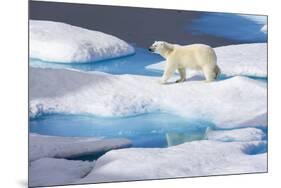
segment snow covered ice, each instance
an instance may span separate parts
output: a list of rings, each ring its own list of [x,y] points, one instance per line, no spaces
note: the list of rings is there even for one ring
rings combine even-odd
[[[45,61],[49,61],[63,63],[81,63],[98,61],[129,55],[134,53],[134,48],[128,44],[124,41],[114,36],[97,31],[94,31],[75,26],[70,25],[65,23],[49,21],[35,20],[30,20],[30,58],[40,59]]]
[[[68,158],[93,154],[101,152],[105,152],[114,149],[118,149],[132,146],[131,143],[128,139],[111,139],[79,137],[67,137],[47,136],[31,133],[29,135],[29,161],[30,169],[29,176],[30,180],[29,182],[29,186],[43,186],[60,185],[72,183],[82,178],[91,171],[95,162],[91,162],[75,160],[67,160],[63,158]]]
[[[211,140],[222,141],[226,142],[235,141],[260,141],[264,139],[265,138],[265,134],[261,129],[253,128],[240,128],[242,129],[226,130],[220,130],[214,131],[216,130],[210,130],[206,132],[206,139]]]
[[[84,114],[90,114],[104,116],[126,116],[148,112],[152,112],[157,110],[176,113],[187,118],[204,119],[212,122],[221,128],[225,127],[230,128],[248,126],[262,126],[266,124],[267,120],[267,88],[266,83],[248,78],[239,76],[224,80],[211,83],[205,83],[200,80],[189,81],[179,84],[174,84],[160,85],[157,81],[158,78],[152,77],[129,75],[113,75],[97,72],[88,73],[70,70],[30,68],[30,115],[34,117],[42,114],[55,113]],[[210,93],[206,96],[206,90]]]
[[[64,159],[46,158],[42,158],[40,159],[30,163],[29,172],[29,186],[33,187],[38,186],[48,186],[61,185],[70,184],[75,182],[82,178],[89,173],[92,169],[94,165],[94,162],[82,161],[73,161]]]
[[[115,181],[140,180],[143,179],[157,179],[166,178],[187,177],[198,176],[215,175],[260,172],[267,172],[267,155],[264,153],[254,155],[250,155],[248,151],[265,143],[261,141],[255,142],[229,142],[207,141],[194,141],[175,146],[162,149],[151,148],[151,149],[132,148],[109,152],[97,160],[94,168],[86,177],[78,181],[77,183],[83,183]]]
[[[29,160],[32,161],[42,158],[50,157],[55,158],[67,158],[80,156],[92,154],[109,151],[109,150],[127,147],[130,147],[131,143],[128,139],[106,139],[98,138],[76,137],[65,137],[47,136],[31,133],[29,135]]]

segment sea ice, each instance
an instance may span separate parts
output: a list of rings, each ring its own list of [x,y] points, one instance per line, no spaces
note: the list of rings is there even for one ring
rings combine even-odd
[[[55,113],[80,114],[90,114],[104,116],[127,116],[159,110],[178,114],[188,118],[201,119],[213,122],[217,127],[226,128],[257,126],[267,126],[267,87],[266,83],[245,77],[238,76],[224,80],[209,83],[205,83],[201,80],[188,81],[183,83],[162,85],[157,82],[158,78],[152,77],[129,75],[114,75],[98,72],[94,72],[88,73],[70,70],[30,68],[30,114],[32,118],[42,114]]]
[[[67,158],[93,154],[101,152],[105,152],[114,149],[129,147],[132,143],[127,139],[106,139],[98,138],[76,137],[65,137],[47,136],[31,133],[29,135],[29,160],[32,161],[37,160],[41,158],[51,157],[52,158]]]
[[[128,44],[124,41],[114,36],[97,31],[90,30],[60,22],[49,21],[35,20],[30,20],[30,57],[33,58],[51,62],[68,63],[81,63],[98,61],[129,55],[134,53],[134,48]]]
[[[94,162],[81,161],[77,161],[62,159],[47,158],[43,158],[37,160],[30,163],[29,170],[29,186],[31,187],[42,186],[48,186],[61,185],[70,184],[75,182],[82,178],[86,175],[92,170],[94,163]]]
[[[242,129],[226,130],[210,130],[206,132],[206,139],[210,140],[214,140],[227,142],[238,141],[260,141],[265,138],[266,135],[265,134],[261,129],[253,128],[240,128]]]
[[[263,172],[267,171],[267,153],[253,154],[249,153],[254,149],[264,144],[264,141],[252,142],[229,142],[207,141],[196,141],[185,143],[180,145],[167,148],[152,148],[148,149],[138,148],[131,148],[114,151],[110,151],[97,160],[94,168],[86,177],[78,181],[77,183],[85,183],[119,181],[150,179],[172,178],[181,177],[204,176],[211,175],[234,174],[246,173]]]

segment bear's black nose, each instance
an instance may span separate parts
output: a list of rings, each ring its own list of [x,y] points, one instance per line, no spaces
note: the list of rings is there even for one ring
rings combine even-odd
[[[150,48],[147,49],[150,51],[152,51],[152,49]]]

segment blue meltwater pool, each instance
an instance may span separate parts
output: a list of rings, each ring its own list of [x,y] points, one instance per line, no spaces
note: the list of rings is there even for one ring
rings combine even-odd
[[[83,63],[65,63],[47,62],[37,59],[30,59],[30,66],[34,67],[47,68],[54,68],[63,69],[67,68],[74,69],[82,71],[98,71],[116,75],[125,74],[143,75],[150,76],[161,76],[162,72],[155,71],[144,68],[151,64],[157,63],[164,60],[160,55],[154,54],[150,52],[144,48],[135,47],[135,54],[123,57],[106,60],[97,62]]]
[[[157,112],[153,113],[141,114],[140,115],[125,117],[100,117],[88,115],[69,115],[59,114],[45,115],[35,118],[30,121],[30,132],[46,135],[60,136],[77,137],[93,137],[116,138],[126,138],[132,140],[132,147],[167,147],[179,144],[184,142],[204,139],[205,133],[208,127],[214,126],[209,122],[198,120],[191,120],[175,115],[166,113]]]

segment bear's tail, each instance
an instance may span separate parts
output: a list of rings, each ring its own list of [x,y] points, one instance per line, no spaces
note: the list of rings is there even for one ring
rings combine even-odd
[[[219,79],[218,78],[221,73],[221,72],[220,68],[216,65],[215,70],[216,75],[215,79]]]

